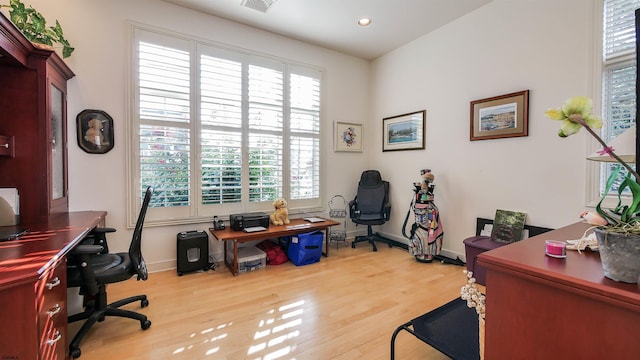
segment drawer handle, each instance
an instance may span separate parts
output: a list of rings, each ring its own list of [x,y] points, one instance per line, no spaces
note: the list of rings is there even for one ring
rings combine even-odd
[[[57,314],[62,310],[62,308],[59,304],[55,304],[55,306],[49,310],[48,309],[47,313],[50,319],[51,318]]]
[[[52,281],[47,283],[45,286],[50,290],[59,285],[60,285],[61,282],[59,278],[57,277],[55,277]]]
[[[47,344],[50,346],[52,346],[56,344],[62,337],[62,335],[59,330],[56,330],[55,338],[47,340]]]
[[[7,143],[0,145],[1,146],[7,149],[9,149],[9,144]]]

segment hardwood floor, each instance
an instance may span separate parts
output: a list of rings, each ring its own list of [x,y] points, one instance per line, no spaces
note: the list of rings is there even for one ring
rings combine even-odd
[[[276,359],[369,359],[390,359],[390,336],[398,326],[459,296],[459,291],[466,279],[462,267],[437,263],[425,264],[414,261],[406,250],[378,244],[378,252],[373,252],[368,244],[360,243],[355,250],[348,246],[330,247],[330,257],[323,257],[319,263],[298,267],[289,262],[233,277],[224,266],[215,271],[188,273],[179,278],[175,270],[153,273],[146,282],[129,281],[108,286],[109,301],[141,293],[147,294],[150,302],[148,307],[141,309],[139,302],[124,307],[145,313],[153,323],[150,329],[142,332],[138,322],[130,319],[108,318],[93,328],[81,344],[82,360],[103,359],[251,359],[259,360]],[[396,341],[396,358],[400,360],[421,359],[447,359],[443,355],[406,332],[401,332]]]

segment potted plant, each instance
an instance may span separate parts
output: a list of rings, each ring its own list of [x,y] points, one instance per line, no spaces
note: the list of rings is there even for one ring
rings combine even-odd
[[[46,27],[46,21],[42,14],[30,6],[26,7],[20,0],[10,0],[9,5],[0,5],[0,7],[10,8],[9,13],[10,19],[25,36],[27,39],[36,44],[42,44],[54,47],[54,43],[62,45],[62,53],[64,59],[68,57],[73,53],[74,49],[64,37],[62,28],[57,20],[55,26]]]
[[[616,170],[612,171],[607,181],[604,193],[596,207],[596,211],[599,216],[599,221],[590,223],[598,226],[594,229],[599,246],[598,247],[605,276],[613,280],[630,283],[637,283],[640,275],[640,205],[640,175],[628,164],[617,155],[614,148],[607,145],[593,129],[598,129],[602,127],[602,120],[592,114],[592,100],[586,97],[571,97],[561,108],[549,109],[545,112],[545,116],[562,122],[558,135],[564,138],[579,132],[581,128],[585,128],[604,148],[598,152],[602,155],[610,155],[618,164]],[[618,187],[618,203],[614,209],[603,209],[602,204],[619,175],[623,166],[627,171]],[[628,189],[631,195],[630,201],[623,201],[623,195]]]

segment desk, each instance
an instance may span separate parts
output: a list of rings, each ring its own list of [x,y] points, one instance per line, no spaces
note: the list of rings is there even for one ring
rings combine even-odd
[[[514,359],[526,357],[533,359],[628,359],[637,358],[640,347],[637,337],[640,332],[640,285],[620,283],[604,278],[599,254],[587,251],[579,254],[575,251],[567,250],[567,259],[556,259],[544,255],[545,240],[564,240],[580,238],[589,225],[583,223],[577,223],[477,255],[478,263],[487,269],[486,278],[486,292],[485,359]]]
[[[40,223],[19,225],[30,230],[18,239],[0,243],[0,318],[2,322],[0,329],[0,359],[36,359],[43,360],[67,358],[67,321],[66,254],[96,226],[103,226],[106,212],[94,211],[83,212],[61,213],[52,214],[47,220]]]
[[[216,230],[209,228],[210,233],[219,241],[224,241],[224,260],[225,264],[234,276],[238,275],[238,268],[237,255],[238,243],[283,237],[320,230],[325,232],[325,249],[324,256],[328,256],[329,244],[329,237],[326,231],[332,226],[341,224],[335,220],[326,219],[322,222],[311,223],[301,219],[291,219],[290,225],[279,225],[281,226],[270,225],[268,230],[250,233],[246,233],[242,231],[236,231],[229,228],[222,230]],[[230,240],[233,244],[233,254],[234,252],[233,264],[229,263],[226,256],[228,243]]]

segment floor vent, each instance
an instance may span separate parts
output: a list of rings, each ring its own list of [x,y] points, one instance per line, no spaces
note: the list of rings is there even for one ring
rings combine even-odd
[[[256,10],[266,13],[269,8],[274,4],[276,0],[243,0],[241,4],[242,6]]]

